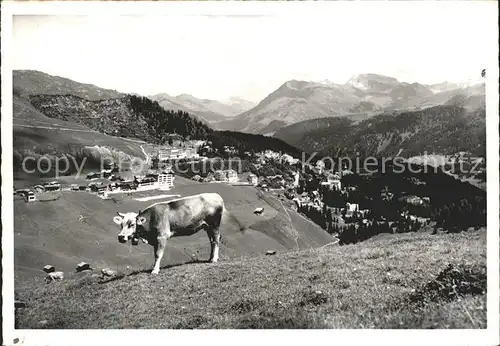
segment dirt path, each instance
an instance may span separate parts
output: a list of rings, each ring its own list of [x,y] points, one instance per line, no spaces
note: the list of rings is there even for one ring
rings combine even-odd
[[[13,127],[15,126],[20,127],[46,129],[53,130],[70,131],[79,132],[94,133],[122,140],[127,141],[144,144],[147,144],[147,142],[139,140],[126,138],[117,136],[108,135],[104,133],[98,131],[92,130],[74,129],[70,128],[58,127],[61,125],[47,126],[34,125],[14,124],[13,122]],[[143,148],[144,155],[145,154],[147,158],[148,160],[149,158]]]
[[[96,133],[100,133],[100,132],[92,130],[73,129],[69,128],[56,127],[33,125],[27,125],[17,124],[13,124],[13,126],[22,127],[33,128],[48,129],[53,130],[72,131],[79,132]]]
[[[148,166],[150,163],[151,158],[150,157],[146,152],[143,146],[141,144],[140,147],[144,154],[146,159],[145,162]]]

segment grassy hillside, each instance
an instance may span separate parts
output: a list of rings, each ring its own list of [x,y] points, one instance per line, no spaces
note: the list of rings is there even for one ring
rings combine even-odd
[[[100,88],[94,85],[81,83],[57,76],[52,76],[42,72],[30,70],[15,70],[13,74],[13,96],[29,101],[35,108],[46,116],[84,125],[96,131],[128,137],[139,138],[149,141],[162,139],[165,131],[193,137],[204,135],[211,130],[206,125],[201,123],[184,112],[176,112],[164,109],[156,102],[144,97],[126,94],[111,90]]]
[[[212,131],[209,127],[195,119],[185,112],[166,111],[158,103],[147,98],[130,95],[115,99],[91,101],[70,94],[56,95],[39,94],[30,96],[30,103],[48,117],[61,119],[83,124],[97,131],[124,137],[138,138],[146,141],[162,143],[166,134],[177,133],[183,137],[204,138]]]
[[[92,170],[93,158],[99,158],[98,151],[110,150],[120,156],[145,158],[140,146],[143,142],[136,140],[118,138],[98,132],[82,124],[47,117],[30,104],[28,100],[14,96],[13,101],[14,106],[13,117],[13,129],[14,179],[38,180],[40,172],[29,174],[22,171],[22,161],[24,157],[29,156],[37,157],[41,155],[48,155],[53,157],[68,154],[77,158],[80,163],[83,157],[87,157],[87,163],[85,167]],[[49,175],[54,173],[49,171]]]
[[[22,97],[26,97],[30,95],[45,94],[51,94],[55,95],[66,94],[71,94],[89,100],[99,100],[119,98],[125,95],[114,90],[100,88],[94,85],[76,82],[67,78],[57,76],[53,76],[39,71],[31,70],[13,70],[13,77],[14,95]]]
[[[58,270],[73,271],[79,261],[86,261],[95,266],[106,266],[120,269],[128,265],[134,267],[141,265],[148,267],[153,259],[152,247],[142,244],[133,248],[117,242],[118,227],[113,223],[112,218],[118,212],[137,211],[150,205],[168,198],[143,202],[134,200],[142,195],[116,195],[112,200],[104,200],[85,192],[62,192],[59,199],[49,202],[24,203],[21,199],[14,202],[15,258],[15,269],[16,283],[28,277],[43,277],[42,267],[47,264],[53,264]],[[325,245],[334,239],[324,230],[290,211],[294,218],[276,222],[276,216],[285,209],[276,209],[267,203],[254,187],[233,187],[223,184],[199,184],[176,178],[176,188],[163,194],[178,194],[186,196],[204,192],[219,192],[224,199],[227,208],[247,229],[242,233],[237,225],[229,218],[224,220],[222,228],[223,237],[221,251],[221,259],[243,253],[256,254],[272,249],[284,250],[293,248],[297,238],[300,249]],[[208,238],[205,233],[200,232],[196,235],[170,240],[164,259],[164,264],[178,263],[192,259],[194,253],[196,258],[207,259],[209,248]],[[265,207],[264,215],[254,215],[253,210],[258,207]],[[261,224],[263,220],[270,220],[266,225]]]
[[[220,263],[186,263],[164,267],[155,278],[136,265],[112,279],[100,279],[98,273],[69,274],[65,280],[48,285],[35,278],[16,286],[16,297],[26,302],[27,308],[17,310],[16,328],[82,329],[87,328],[265,328],[392,328],[486,328],[486,231],[433,236],[424,233],[381,236],[360,244],[345,246],[329,246],[318,249],[279,253],[274,256],[242,256],[231,258],[223,257]]]
[[[44,149],[65,150],[72,145],[90,146],[95,145],[111,146],[128,154],[133,155],[144,156],[139,146],[143,141],[136,139],[126,139],[104,134],[92,129],[85,125],[70,121],[65,121],[60,119],[48,117],[30,104],[29,101],[18,97],[14,97],[13,102],[14,106],[13,119],[14,136],[13,137],[15,150],[32,149],[44,154]]]
[[[53,177],[55,173],[55,164],[58,159],[68,159],[71,164],[68,172],[73,173],[84,163],[84,172],[99,169],[103,158],[110,158],[124,162],[129,161],[134,157],[145,159],[141,146],[149,142],[162,142],[166,134],[175,132],[192,138],[205,137],[211,130],[185,113],[168,112],[149,99],[123,94],[109,90],[36,71],[13,71],[13,145],[14,179],[35,182],[42,177]],[[33,171],[36,167],[36,162],[42,155],[50,160],[41,161],[42,167]],[[22,163],[25,158],[35,158],[27,162],[27,169],[30,173],[23,169]],[[65,171],[66,165],[63,161],[61,170]]]

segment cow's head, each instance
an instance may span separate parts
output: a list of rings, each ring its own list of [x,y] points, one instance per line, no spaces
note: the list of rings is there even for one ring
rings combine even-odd
[[[137,213],[132,212],[124,213],[119,213],[118,211],[118,216],[114,216],[113,220],[117,225],[121,226],[121,230],[118,236],[118,241],[121,243],[125,243],[131,239],[136,246],[137,244],[137,237],[136,233],[137,231],[137,226],[141,226],[145,222],[145,218],[141,216]]]

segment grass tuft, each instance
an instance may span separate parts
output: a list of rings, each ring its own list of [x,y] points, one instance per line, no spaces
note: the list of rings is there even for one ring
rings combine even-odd
[[[449,264],[445,269],[441,271],[435,279],[429,282],[423,287],[411,294],[409,298],[410,302],[422,305],[429,302],[434,302],[442,300],[449,301],[468,295],[478,295],[485,294],[487,286],[486,265],[474,265],[461,263],[460,265]]]

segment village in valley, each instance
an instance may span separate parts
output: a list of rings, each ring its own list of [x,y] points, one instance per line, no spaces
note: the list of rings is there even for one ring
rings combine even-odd
[[[220,148],[214,148],[211,142],[206,140],[187,140],[173,134],[164,145],[150,145],[144,152],[147,158],[141,161],[140,173],[135,173],[132,161],[118,164],[106,159],[101,171],[88,172],[67,184],[65,175],[60,179],[34,185],[29,188],[17,189],[14,193],[16,197],[24,199],[26,203],[41,201],[50,201],[51,196],[60,191],[69,191],[75,193],[89,193],[107,201],[120,193],[131,197],[133,192],[141,192],[144,198],[157,199],[170,197],[175,195],[157,194],[174,188],[176,175],[187,178],[194,183],[216,183],[239,187],[253,187],[264,193],[278,198],[282,204],[302,214],[339,239],[341,244],[364,240],[363,229],[392,233],[419,229],[431,222],[428,213],[421,213],[430,207],[430,197],[407,194],[399,198],[399,204],[410,207],[399,208],[392,220],[378,213],[374,214],[362,201],[363,191],[359,191],[359,185],[353,177],[361,177],[365,174],[355,174],[344,166],[327,169],[323,160],[315,160],[314,164],[302,164],[300,159],[288,154],[267,149],[259,152],[237,150],[235,147],[226,145]],[[383,200],[392,200],[395,195],[386,188],[380,191],[380,195]],[[253,213],[260,214],[265,213],[265,207],[257,207]],[[416,214],[411,213],[412,208],[418,210]]]
[[[491,34],[496,7],[454,4],[453,16],[448,6],[398,6],[392,10],[357,8],[345,11],[330,1],[316,11],[294,8],[279,14],[277,7],[245,14],[236,7],[213,9],[152,7],[151,14],[121,15],[118,7],[82,16],[72,11],[47,16],[7,3],[4,12],[12,32],[6,43],[12,55],[11,66],[2,69],[6,112],[4,148],[4,190],[13,199],[2,204],[9,218],[2,236],[7,263],[12,255],[12,272],[6,272],[12,300],[5,303],[14,328],[7,341],[27,344],[22,331],[71,329],[423,329],[492,330],[491,291],[490,246],[498,246],[498,241],[489,242],[498,216],[486,218],[492,190],[486,193],[487,167],[498,163],[487,141],[487,93],[496,77],[484,57],[489,56],[486,47],[497,42]]]

